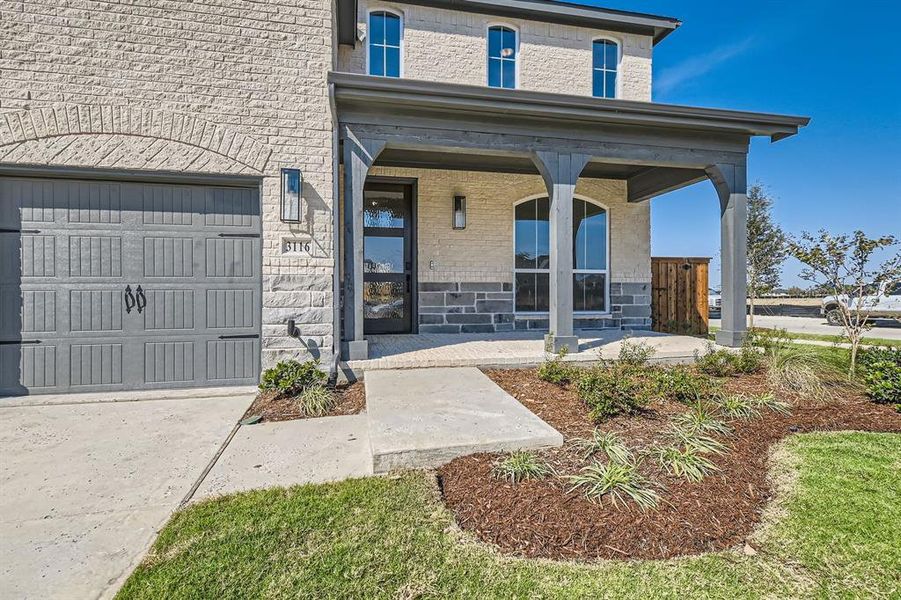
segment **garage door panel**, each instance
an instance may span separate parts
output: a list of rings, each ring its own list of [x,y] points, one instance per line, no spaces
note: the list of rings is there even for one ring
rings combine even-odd
[[[149,383],[193,382],[197,377],[195,370],[196,343],[191,341],[144,342],[144,380]]]
[[[260,286],[261,246],[258,190],[250,188],[83,180],[7,178],[0,179],[0,393],[37,393],[256,383],[259,374],[261,290]]]
[[[207,341],[206,348],[207,353],[206,362],[207,366],[206,377],[211,382],[220,382],[251,379],[256,377],[258,371],[259,339],[255,338],[220,339]]]

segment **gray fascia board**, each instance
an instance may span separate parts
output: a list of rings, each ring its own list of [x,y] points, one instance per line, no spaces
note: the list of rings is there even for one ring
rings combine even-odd
[[[402,4],[420,5],[462,12],[475,13],[600,29],[652,36],[655,45],[682,24],[678,19],[648,14],[614,10],[547,0],[401,0]],[[337,0],[339,36],[339,44],[354,44],[356,26],[357,0]],[[352,27],[348,15],[353,17]]]
[[[576,121],[738,133],[754,136],[769,136],[774,142],[796,134],[799,128],[808,125],[810,118],[804,117],[688,106],[610,99],[519,90],[512,90],[415,80],[385,78],[354,74],[331,72],[328,80],[334,84],[340,113],[341,101],[361,101],[374,104],[387,102],[395,107],[403,106],[513,116],[533,116],[576,122]]]

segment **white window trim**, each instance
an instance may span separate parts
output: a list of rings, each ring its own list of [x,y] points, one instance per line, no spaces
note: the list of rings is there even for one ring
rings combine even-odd
[[[592,97],[599,98],[603,97],[594,96],[593,92],[595,71],[594,64],[594,46],[595,42],[602,41],[610,42],[615,44],[617,48],[616,77],[614,94],[614,99],[621,99],[622,85],[622,68],[623,46],[621,41],[611,36],[606,35],[602,35],[591,38],[590,45],[591,62],[590,67]]]
[[[371,17],[373,13],[389,13],[398,17],[400,21],[399,58],[400,63],[399,68],[399,78],[404,78],[405,74],[405,70],[404,66],[405,60],[405,20],[403,12],[393,8],[375,6],[368,9],[366,15],[366,38],[363,40],[365,48],[365,71],[366,75],[371,75],[370,64],[370,43],[369,38],[371,30]],[[380,77],[391,78],[385,75],[375,77]]]
[[[593,204],[605,210],[607,216],[606,239],[606,268],[602,270],[573,268],[573,274],[584,273],[605,274],[605,291],[606,311],[573,311],[573,315],[581,318],[592,317],[608,317],[612,315],[612,308],[610,298],[610,270],[611,256],[610,252],[611,236],[611,219],[610,208],[605,204],[587,196],[574,193],[573,198]],[[516,311],[516,273],[549,273],[551,269],[525,268],[516,268],[516,229],[515,225],[516,219],[516,206],[523,203],[543,198],[548,198],[548,193],[527,196],[513,203],[513,241],[512,248],[513,298],[514,317],[545,317],[549,315],[549,311]]]
[[[512,30],[515,36],[514,85],[514,89],[520,89],[521,48],[520,33],[520,28],[508,22],[487,22],[485,30],[485,40],[486,44],[485,49],[485,84],[492,89],[509,89],[511,88],[496,87],[490,86],[490,64],[491,58],[489,53],[490,45],[489,38],[491,28],[502,27]]]

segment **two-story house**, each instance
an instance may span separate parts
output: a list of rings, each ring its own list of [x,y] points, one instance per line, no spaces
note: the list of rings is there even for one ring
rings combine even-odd
[[[385,333],[495,333],[521,330],[545,332],[552,348],[574,347],[583,329],[650,327],[650,198],[702,180],[712,180],[722,210],[723,327],[717,341],[739,345],[745,332],[746,170],[751,136],[791,137],[807,118],[652,103],[652,61],[656,46],[680,25],[676,19],[542,0],[335,0],[56,2],[21,0],[0,7],[0,392],[34,393],[255,383],[262,368],[286,357],[367,358],[369,336]]]

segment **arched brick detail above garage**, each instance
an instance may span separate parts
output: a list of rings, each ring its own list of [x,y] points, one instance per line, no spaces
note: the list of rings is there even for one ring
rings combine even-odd
[[[0,114],[0,163],[54,165],[105,168],[140,169],[191,172],[263,174],[273,151],[266,144],[232,129],[186,114],[162,110],[125,106],[93,105],[59,105],[51,107],[11,112]]]

